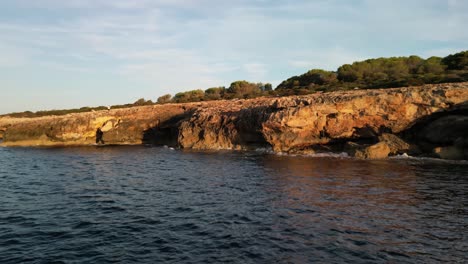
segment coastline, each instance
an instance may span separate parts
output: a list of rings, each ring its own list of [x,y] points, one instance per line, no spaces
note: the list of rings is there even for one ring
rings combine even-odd
[[[156,105],[110,110],[33,118],[0,118],[0,126],[4,139],[1,146],[79,146],[97,144],[97,130],[102,131],[102,144],[107,145],[135,145],[144,144],[165,145],[178,148],[203,150],[271,148],[275,153],[308,154],[327,152],[336,153],[345,152],[354,157],[376,159],[405,153],[416,155],[454,159],[468,159],[468,140],[461,130],[468,126],[468,82],[385,89],[344,91],[297,96],[279,97],[265,97],[253,99],[208,101],[193,103]]]

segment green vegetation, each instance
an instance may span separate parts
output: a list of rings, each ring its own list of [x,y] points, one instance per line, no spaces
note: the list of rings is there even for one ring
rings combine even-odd
[[[456,54],[450,55],[444,58],[436,57],[431,57],[425,60],[417,56],[369,59],[351,64],[345,64],[338,68],[336,72],[315,69],[299,76],[292,77],[282,82],[275,90],[279,95],[304,94],[320,91],[325,91],[346,90],[358,87],[363,89],[382,88],[401,87],[415,85],[468,81],[468,51],[464,51]]]
[[[333,87],[339,83],[337,77],[336,73],[323,70],[319,69],[313,69],[302,75],[292,77],[282,82],[276,89],[277,92],[282,95],[301,94],[308,94],[312,92],[320,91],[324,91]]]
[[[29,111],[13,113],[8,114],[4,115],[0,115],[0,116],[7,116],[19,118],[29,118],[46,116],[55,115],[59,116],[68,114],[75,113],[91,112],[96,111],[113,109],[128,108],[136,106],[151,105],[155,104],[150,100],[146,100],[142,98],[136,101],[132,104],[115,105],[107,107],[108,106],[88,107],[83,107],[75,109],[55,110],[40,111],[34,112]]]
[[[168,94],[164,94],[166,95],[161,96],[157,99],[157,103],[160,104],[170,103],[172,98],[172,95]]]
[[[262,91],[261,87],[263,87],[263,84],[257,84],[248,82],[244,80],[242,81],[238,81],[231,83],[225,94],[226,99],[239,98],[252,98],[257,97],[261,95]]]
[[[139,99],[132,104],[135,106],[140,106],[149,105],[153,105],[154,103],[150,100],[146,100],[143,98],[141,98]]]
[[[468,51],[463,51],[443,58],[437,57],[431,57],[427,59],[423,59],[417,56],[370,59],[343,65],[335,71],[328,71],[320,69],[313,69],[301,75],[292,77],[284,81],[273,91],[271,83],[253,83],[243,80],[232,82],[228,88],[222,86],[209,88],[204,91],[200,89],[177,93],[172,97],[169,93],[158,98],[156,103],[140,98],[132,104],[116,105],[109,107],[113,109],[157,104],[176,103],[181,103],[238,98],[242,99],[263,96],[274,96],[297,95],[340,90],[384,88],[399,87],[417,85],[468,81]],[[73,113],[86,112],[109,109],[103,105],[98,107],[84,107],[77,109],[62,110],[40,111],[34,113],[30,111],[8,114],[12,117],[37,117],[49,115],[62,115]]]
[[[225,92],[226,90],[224,86],[222,87],[215,87],[209,88],[205,90],[205,99],[208,100],[219,100],[223,98],[224,98]]]
[[[194,102],[216,100],[224,99],[245,98],[254,98],[260,96],[269,95],[268,91],[272,90],[271,84],[255,83],[251,83],[243,80],[233,82],[228,88],[222,87],[215,87],[209,88],[204,91],[199,89],[184,92],[180,92],[174,95],[170,102],[175,103],[181,103]],[[158,98],[158,103],[162,101],[167,103],[170,95],[165,95],[165,99],[161,98],[162,97]]]
[[[28,111],[15,113],[11,113],[3,116],[18,117],[16,118],[25,117],[38,117],[52,115],[65,115],[71,113],[78,113],[105,110],[109,108],[104,106],[100,106],[98,107],[84,107],[77,109],[57,110],[40,111],[34,112]]]
[[[468,70],[468,51],[463,51],[465,52],[461,52],[451,55],[450,55],[442,59],[442,63],[447,66],[448,71],[449,70]]]
[[[172,100],[173,102],[178,103],[197,102],[202,101],[204,98],[204,91],[199,89],[197,90],[192,90],[190,91],[177,93]]]

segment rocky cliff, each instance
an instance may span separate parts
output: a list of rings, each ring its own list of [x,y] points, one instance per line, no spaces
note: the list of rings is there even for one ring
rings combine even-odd
[[[146,134],[148,130],[157,127],[161,129],[171,129],[178,122],[170,122],[169,126],[166,125],[167,122],[184,117],[194,111],[197,105],[195,104],[179,105],[147,106],[122,109],[70,114],[62,116],[50,116],[35,118],[0,118],[0,127],[4,127],[4,146],[50,146],[73,145],[88,145],[97,143],[104,144],[142,144],[146,139]],[[102,133],[100,137],[97,137],[99,131]]]
[[[202,149],[241,149],[261,147],[271,147],[274,152],[301,153],[310,153],[320,151],[346,151],[352,155],[365,158],[379,158],[398,153],[407,152],[453,158],[468,158],[468,89],[468,83],[458,83],[389,89],[367,90],[358,90],[276,98],[260,98],[254,99],[146,106],[114,110],[26,119],[0,118],[0,130],[4,131],[4,140],[3,145],[8,146],[115,144],[136,144],[147,143],[169,145],[183,148]]]

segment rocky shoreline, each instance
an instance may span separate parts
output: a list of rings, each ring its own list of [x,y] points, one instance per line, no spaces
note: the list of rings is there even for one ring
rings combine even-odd
[[[402,153],[451,159],[468,159],[468,82],[387,89],[345,91],[286,97],[266,97],[253,99],[157,105],[35,118],[0,118],[0,136],[3,140],[2,146],[62,146],[104,144],[152,144],[203,150],[269,148],[278,153],[296,153],[307,154],[321,152],[344,152],[359,158],[383,158]]]

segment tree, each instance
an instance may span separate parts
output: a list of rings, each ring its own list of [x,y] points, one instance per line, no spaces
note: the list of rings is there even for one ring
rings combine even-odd
[[[261,90],[257,84],[248,82],[244,80],[231,83],[230,87],[227,89],[227,93],[229,93],[232,97],[239,98],[251,98],[257,96],[261,94]]]
[[[224,97],[225,89],[226,91],[225,87],[213,87],[205,90],[205,99],[208,100],[218,100],[223,98]]]
[[[157,102],[157,103],[162,104],[169,103],[171,101],[172,95],[170,94],[165,94],[165,95],[158,97]]]
[[[417,73],[422,74],[440,74],[444,73],[447,66],[443,64],[442,63],[442,58],[434,56],[429,58],[422,63],[418,69]]]
[[[354,82],[360,79],[361,77],[356,71],[353,67],[353,66],[349,64],[345,64],[345,65],[340,66],[337,71],[338,73],[338,78],[340,81],[349,82]]]
[[[152,104],[154,103],[150,100],[146,101],[145,98],[141,98],[137,100],[132,104],[135,105],[147,105]]]
[[[386,74],[387,74],[389,80],[399,80],[403,78],[407,78],[410,73],[410,71],[407,62],[405,58],[388,58],[390,59],[385,59],[384,58],[382,71]],[[376,76],[369,81],[371,82],[376,81],[380,81],[382,80],[377,77]]]
[[[446,65],[448,70],[468,70],[468,51],[463,51],[458,53],[449,55],[441,60],[442,64]]]
[[[408,57],[407,62],[407,64],[411,73],[414,74],[416,74],[419,68],[425,61],[425,60],[417,56],[413,56],[415,55]]]
[[[190,91],[177,93],[173,98],[172,100],[177,103],[194,102],[202,101],[204,97],[204,91],[202,90],[192,90]]]
[[[337,82],[337,75],[336,73],[319,69],[312,69],[306,73],[299,76],[294,76],[284,81],[276,88],[277,90],[288,89],[315,90],[316,87],[324,85],[328,86]],[[302,90],[301,93],[305,93]]]

